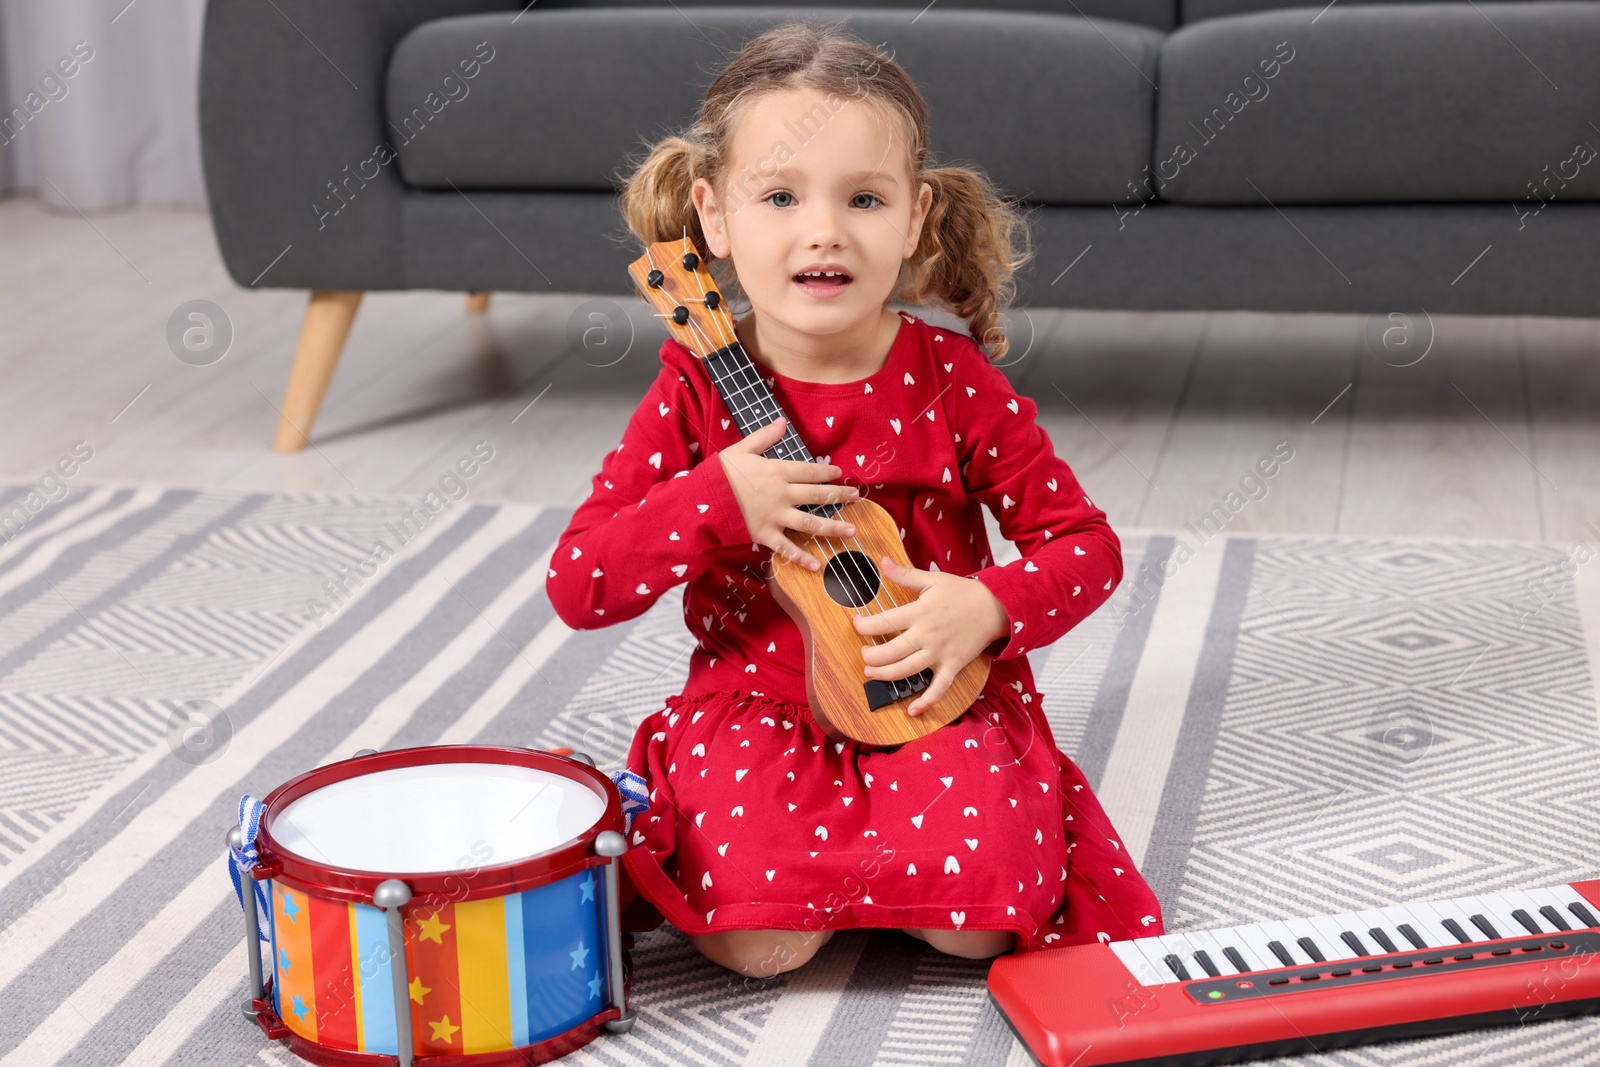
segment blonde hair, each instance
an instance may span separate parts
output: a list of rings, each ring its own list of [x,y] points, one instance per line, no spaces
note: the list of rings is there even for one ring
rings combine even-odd
[[[929,166],[927,102],[902,67],[836,22],[795,21],[776,26],[746,43],[712,83],[691,127],[654,143],[622,185],[618,204],[627,227],[643,246],[688,235],[709,258],[709,250],[691,194],[695,179],[706,178],[721,199],[727,174],[733,131],[750,104],[762,94],[799,88],[853,97],[875,108],[906,131],[913,191],[926,181],[932,188],[932,201],[915,250],[903,266],[891,299],[944,308],[962,319],[993,362],[1003,358],[1011,346],[999,321],[1015,296],[1014,273],[1032,257],[1027,222],[1017,202],[1004,197],[982,172],[962,166]],[[737,290],[737,277],[722,261],[708,261],[708,267],[724,290]]]

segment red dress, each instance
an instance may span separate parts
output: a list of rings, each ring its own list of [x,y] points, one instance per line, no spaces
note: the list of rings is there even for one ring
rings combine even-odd
[[[829,740],[808,711],[801,634],[760,576],[770,549],[753,543],[716,452],[740,439],[738,430],[698,357],[673,339],[662,344],[660,372],[558,543],[546,580],[557,615],[572,628],[596,628],[635,617],[682,581],[686,624],[697,640],[685,690],[639,724],[626,763],[649,789],[650,808],[633,818],[623,867],[642,896],[681,931],[882,927],[1015,930],[1022,950],[1163,933],[1160,907],[1076,765],[1056,747],[1024,652],[1050,644],[1101,605],[1122,577],[1120,542],[1035,420],[1036,404],[1017,393],[971,338],[900,311],[902,323],[883,367],[865,380],[830,384],[796,381],[757,364],[810,452],[894,516],[913,566],[973,576],[1005,606],[1013,631],[984,649],[992,658],[988,684],[970,711],[918,741],[876,752]],[[1006,566],[992,566],[981,509],[987,504],[1024,557]]]

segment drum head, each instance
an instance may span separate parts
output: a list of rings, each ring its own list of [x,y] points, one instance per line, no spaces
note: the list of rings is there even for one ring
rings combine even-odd
[[[606,811],[605,801],[581,781],[535,768],[499,763],[452,762],[399,767],[346,778],[306,793],[267,820],[275,844],[313,864],[387,875],[415,874],[480,869],[505,865],[567,845],[597,823]]]

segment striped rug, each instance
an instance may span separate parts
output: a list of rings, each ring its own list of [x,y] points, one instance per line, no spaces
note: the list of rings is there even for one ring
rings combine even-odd
[[[631,623],[575,634],[555,618],[542,594],[546,562],[571,510],[458,501],[433,514],[410,500],[99,485],[42,504],[25,486],[0,487],[0,567],[0,1066],[298,1063],[242,1017],[246,953],[221,841],[240,793],[262,795],[296,774],[363,749],[464,742],[577,747],[616,768],[637,721],[683,685],[689,644],[676,592]],[[1060,746],[1081,764],[1162,901],[1173,931],[1554,883],[1600,874],[1600,746],[1594,680],[1600,673],[1600,563],[1572,565],[1593,546],[1304,536],[1216,536],[1121,529],[1128,576],[1106,608],[1032,661]],[[568,1059],[586,1065],[1027,1064],[984,991],[985,964],[945,957],[894,931],[842,933],[809,966],[766,983],[745,983],[702,959],[665,926],[638,941],[633,1034],[603,1038]],[[1305,1056],[1317,1064],[1564,1065],[1600,1062],[1600,1020],[1585,1018]],[[197,744],[193,724],[217,718]]]

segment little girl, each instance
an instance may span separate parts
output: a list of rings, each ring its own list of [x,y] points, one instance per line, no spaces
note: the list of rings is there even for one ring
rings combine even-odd
[[[546,588],[557,614],[574,629],[604,626],[637,616],[680,581],[694,648],[686,688],[639,724],[626,764],[648,806],[632,816],[624,870],[640,896],[713,961],[748,975],[770,975],[804,964],[838,928],[897,927],[945,952],[969,957],[1163,933],[1160,908],[1074,762],[1056,748],[1025,653],[1053,642],[1100,606],[1123,575],[1119,540],[1035,422],[1036,409],[990,361],[1008,350],[999,321],[1026,253],[1026,223],[978,171],[928,165],[926,102],[900,65],[837,28],[790,22],[751,40],[711,85],[693,128],[656,144],[622,191],[623,215],[642,245],[687,236],[718,272],[718,286],[750,301],[734,331],[817,462],[765,458],[787,429],[779,419],[742,438],[699,358],[674,339],[661,345],[661,370],[553,552]],[[909,709],[914,714],[939,698],[959,669],[983,652],[992,658],[987,684],[969,711],[918,741],[879,751],[830,740],[809,712],[801,632],[768,590],[772,554],[817,570],[784,530],[851,538],[850,525],[798,509],[867,495],[895,518],[913,569],[878,560],[888,578],[917,592],[915,601],[855,620],[863,641],[863,678],[900,679],[933,667],[934,679]],[[946,306],[970,325],[971,337],[887,308],[889,301]],[[1003,567],[992,563],[981,508],[988,506],[1024,558]]]

